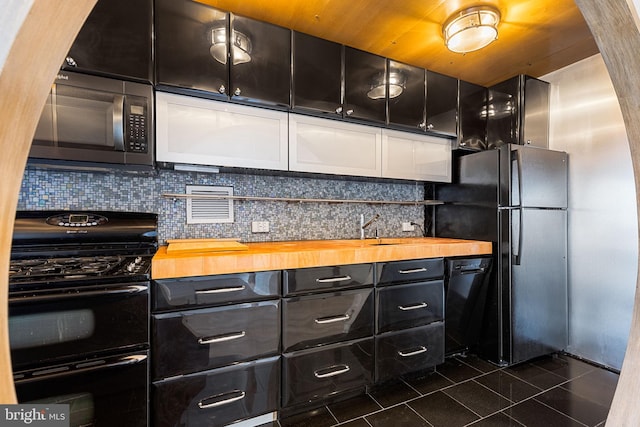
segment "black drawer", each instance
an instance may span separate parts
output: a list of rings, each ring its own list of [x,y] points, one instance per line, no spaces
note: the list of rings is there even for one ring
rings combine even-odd
[[[237,364],[232,366],[152,383],[152,399],[153,405],[151,412],[155,427],[194,426],[224,426],[233,422],[254,417],[277,410],[279,398],[280,357],[271,358]]]
[[[152,315],[152,378],[157,379],[209,369],[241,361],[279,353],[280,333],[280,300],[241,304],[237,305],[159,314]]]
[[[355,339],[373,335],[374,303],[373,288],[355,290],[283,299],[283,351],[292,351],[317,345]]]
[[[373,338],[322,347],[317,349],[305,350],[293,353],[283,354],[282,402],[283,406],[290,406],[326,398],[341,392],[362,388],[372,383],[373,377]]]
[[[284,295],[298,294],[313,291],[350,288],[373,285],[374,275],[374,264],[354,264],[347,265],[284,270],[283,291]]]
[[[376,382],[389,380],[404,374],[425,369],[444,362],[444,322],[437,322],[428,325],[401,331],[389,333],[375,337],[376,357]]]
[[[443,320],[444,312],[444,280],[433,280],[435,281],[404,284],[376,289],[377,306],[378,308],[376,333],[378,333],[424,325],[436,321]]]
[[[162,311],[179,309],[187,307],[229,304],[238,302],[271,299],[280,295],[281,281],[281,271],[265,271],[267,272],[245,273],[155,280],[153,287],[153,311]]]
[[[376,283],[379,285],[383,285],[407,282],[411,282],[431,279],[444,278],[444,258],[432,258],[430,259],[424,259],[378,263],[377,275],[378,279]]]

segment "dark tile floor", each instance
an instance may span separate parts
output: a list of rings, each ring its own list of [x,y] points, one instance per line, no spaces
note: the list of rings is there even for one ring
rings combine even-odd
[[[499,368],[474,356],[459,355],[448,359],[434,371],[419,378],[408,379],[385,385],[366,394],[320,408],[311,412],[293,416],[268,425],[286,427],[460,427],[464,426],[483,427],[504,426],[523,427],[604,426],[618,378],[617,374],[565,355],[555,355],[507,368]]]

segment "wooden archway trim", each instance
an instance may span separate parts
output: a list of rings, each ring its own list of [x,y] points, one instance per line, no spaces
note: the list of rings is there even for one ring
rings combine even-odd
[[[7,276],[12,231],[19,190],[31,140],[50,85],[64,56],[96,0],[68,0],[60,3],[47,0],[33,0],[33,5],[17,35],[0,74],[0,144],[2,151],[0,158],[0,249],[0,273],[0,403],[15,403],[15,399],[9,355],[7,324]],[[626,0],[575,0],[597,41],[618,96],[627,131],[635,174],[636,192],[640,196],[640,59],[640,35]],[[640,294],[636,291],[631,333],[621,375],[607,423],[610,426],[640,426],[640,409],[635,398],[635,392],[640,386]]]
[[[0,243],[0,403],[14,403],[16,399],[11,371],[8,337],[7,295],[9,262],[12,232],[19,191],[32,138],[48,92],[63,59],[86,18],[97,0],[69,0],[65,1],[35,0],[16,36],[4,64],[0,64],[0,146],[3,150],[0,159]],[[11,15],[18,7],[10,2],[4,13]]]

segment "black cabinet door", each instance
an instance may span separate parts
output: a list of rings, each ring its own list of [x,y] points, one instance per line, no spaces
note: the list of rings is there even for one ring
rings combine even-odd
[[[228,26],[228,14],[202,4],[188,0],[156,0],[156,34],[155,41],[156,63],[156,84],[206,91],[226,99],[229,85],[228,69],[226,57],[226,33]],[[219,44],[221,36],[223,43]],[[216,42],[214,47],[214,37]]]
[[[487,144],[491,147],[498,147],[509,143],[520,144],[520,123],[519,119],[520,115],[520,78],[517,76],[488,88],[487,121]]]
[[[487,148],[486,141],[487,111],[487,88],[464,81],[460,81],[459,96],[459,119],[460,123],[459,130],[459,147],[482,150]]]
[[[317,113],[324,113],[333,115],[340,114],[342,102],[342,57],[343,47],[339,44],[302,33],[293,32],[293,78],[292,107],[296,110],[310,110]]]
[[[231,46],[231,94],[232,98],[245,101],[253,101],[289,107],[290,103],[291,61],[291,31],[285,28],[239,16],[231,15],[232,36],[230,40]]]
[[[151,51],[152,53],[152,0],[99,0],[82,27],[75,40],[63,64],[63,69],[151,81],[152,69]]]
[[[345,47],[344,62],[344,87],[345,93],[343,111],[344,117],[380,122],[386,122],[386,98],[384,89],[386,70],[386,58],[349,47]]]
[[[458,88],[458,80],[454,78],[430,71],[427,71],[427,89],[426,106],[427,130],[435,133],[453,136],[457,135],[457,110]]]
[[[389,59],[388,66],[389,97],[388,104],[388,121],[391,126],[396,127],[408,128],[418,130],[422,130],[426,127],[425,118],[426,87],[425,76],[425,70],[421,68],[390,60]]]

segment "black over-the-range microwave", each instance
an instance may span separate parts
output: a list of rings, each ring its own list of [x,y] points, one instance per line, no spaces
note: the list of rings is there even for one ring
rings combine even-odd
[[[35,133],[29,156],[30,164],[61,165],[83,165],[108,168],[112,166],[143,170],[151,170],[154,164],[153,127],[153,90],[151,85],[65,71],[60,71],[53,84]]]

